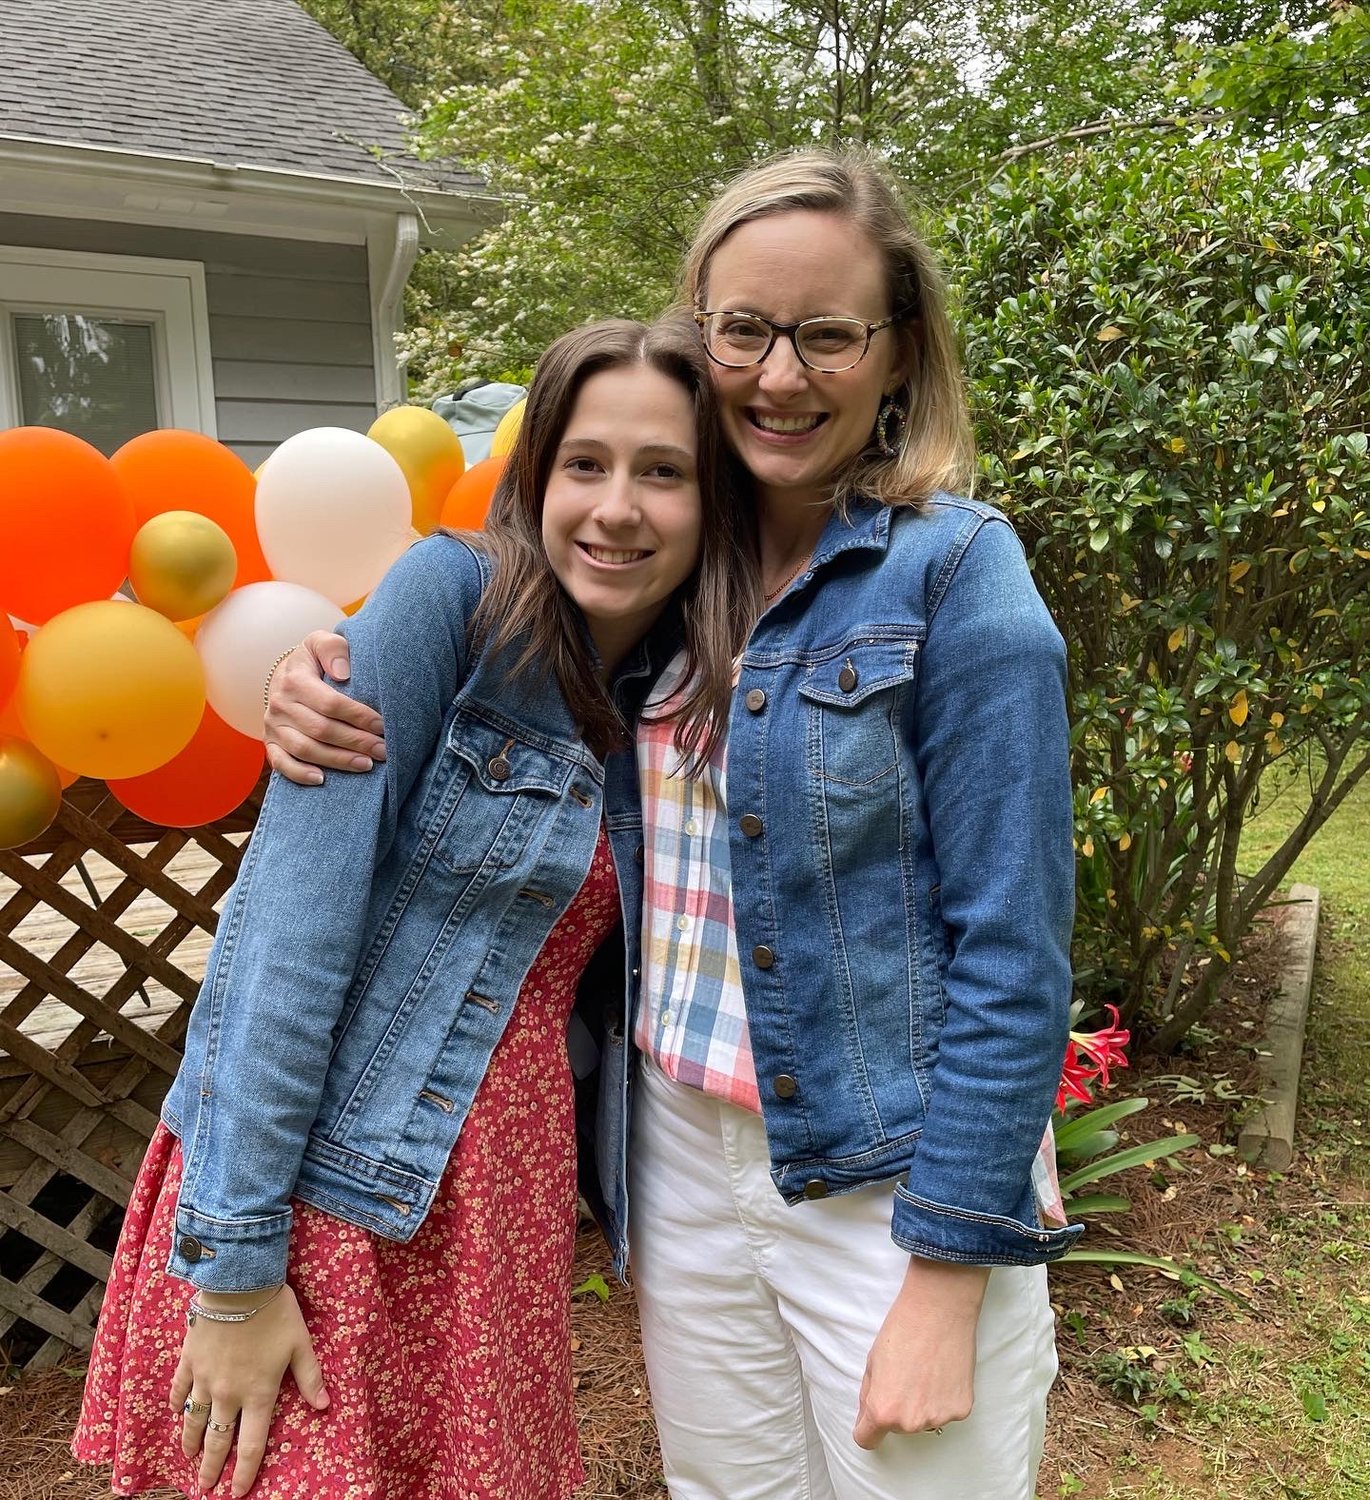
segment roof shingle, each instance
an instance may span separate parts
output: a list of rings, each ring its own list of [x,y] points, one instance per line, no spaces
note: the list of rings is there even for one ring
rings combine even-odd
[[[18,16],[0,30],[0,133],[214,162],[394,184],[397,172],[413,186],[482,193],[480,178],[447,164],[417,162],[405,151],[404,105],[336,40],[291,0],[30,0],[22,0]],[[383,151],[388,167],[372,155],[377,146]]]

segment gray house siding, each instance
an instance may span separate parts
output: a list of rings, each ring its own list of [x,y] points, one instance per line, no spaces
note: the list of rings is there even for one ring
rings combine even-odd
[[[153,257],[201,262],[204,266],[219,439],[255,468],[283,439],[312,426],[331,425],[366,431],[377,413],[366,247],[99,221],[0,214],[0,245]]]

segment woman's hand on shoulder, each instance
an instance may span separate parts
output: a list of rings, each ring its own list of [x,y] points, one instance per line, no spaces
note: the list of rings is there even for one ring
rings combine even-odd
[[[237,1450],[231,1493],[236,1498],[249,1493],[265,1453],[272,1417],[284,1374],[289,1368],[304,1399],[318,1411],[326,1407],[329,1400],[305,1322],[292,1289],[286,1286],[266,1304],[262,1292],[235,1296],[201,1293],[204,1304],[212,1310],[231,1311],[259,1306],[261,1310],[244,1323],[221,1323],[199,1318],[187,1330],[170,1394],[171,1409],[183,1413],[182,1448],[188,1459],[201,1454],[198,1478],[203,1491],[217,1483],[236,1438]]]
[[[873,1450],[888,1433],[938,1432],[947,1423],[964,1420],[972,1410],[978,1320],[988,1277],[988,1269],[914,1258],[868,1355],[853,1435],[858,1446]]]
[[[322,769],[369,771],[375,761],[385,759],[382,719],[374,709],[339,692],[326,678],[345,682],[350,674],[350,652],[344,636],[316,630],[278,664],[269,681],[265,716],[267,757],[271,768],[298,785],[317,785],[323,781]]]

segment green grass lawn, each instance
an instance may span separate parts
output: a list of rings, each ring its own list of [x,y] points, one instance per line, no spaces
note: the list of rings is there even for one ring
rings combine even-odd
[[[1318,885],[1323,899],[1318,968],[1304,1061],[1295,1164],[1284,1178],[1253,1172],[1240,1179],[1247,1194],[1238,1211],[1234,1181],[1233,1246],[1249,1258],[1254,1313],[1240,1315],[1201,1301],[1174,1369],[1186,1395],[1147,1409],[1117,1408],[1125,1439],[1109,1443],[1104,1474],[1086,1464],[1042,1474],[1039,1495],[1101,1500],[1364,1500],[1370,1497],[1370,785],[1368,781],[1347,801],[1299,860],[1290,879]],[[1244,842],[1242,868],[1252,872],[1303,810],[1298,781],[1272,784]]]

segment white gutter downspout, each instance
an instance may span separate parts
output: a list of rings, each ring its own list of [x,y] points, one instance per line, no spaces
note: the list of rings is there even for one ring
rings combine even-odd
[[[389,231],[377,231],[368,235],[368,248],[373,352],[378,412],[406,402],[407,391],[404,367],[400,363],[395,345],[395,336],[403,330],[403,292],[417,256],[419,242],[417,218],[413,213],[396,215]]]

